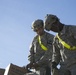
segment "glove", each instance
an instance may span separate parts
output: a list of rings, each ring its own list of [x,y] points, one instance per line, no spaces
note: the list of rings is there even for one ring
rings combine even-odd
[[[57,68],[57,63],[56,62],[52,62],[52,68]]]
[[[34,63],[33,66],[35,69],[39,67],[40,66],[36,63]]]
[[[27,64],[26,68],[29,69],[27,68],[32,68],[33,67],[33,63],[28,63],[30,64]]]
[[[40,66],[36,63],[30,63],[26,66],[27,70],[28,68],[32,69],[30,68],[35,68],[35,69]]]
[[[24,71],[28,72],[26,73],[33,72],[31,71],[25,66],[21,67],[26,70]]]

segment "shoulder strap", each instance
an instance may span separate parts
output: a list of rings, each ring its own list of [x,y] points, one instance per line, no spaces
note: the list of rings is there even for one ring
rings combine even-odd
[[[41,43],[41,39],[39,35],[38,40],[38,41],[42,49],[46,51],[47,50],[49,49]]]
[[[61,39],[58,35],[58,33],[56,36],[64,47],[70,50],[75,50],[76,48],[76,46],[71,47],[71,46]]]

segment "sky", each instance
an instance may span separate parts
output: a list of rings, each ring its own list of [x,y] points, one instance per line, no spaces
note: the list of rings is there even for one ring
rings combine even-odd
[[[17,65],[21,67],[28,64],[29,63],[28,59],[29,51],[29,47],[33,39],[36,34],[36,33],[32,31],[31,26],[33,21],[37,19],[42,19],[43,21],[47,13],[48,14],[52,14],[57,15],[62,23],[69,25],[76,25],[76,8],[75,10],[76,4],[76,0],[0,0],[0,68],[5,68],[11,63]],[[55,33],[52,32],[48,32],[53,34]]]

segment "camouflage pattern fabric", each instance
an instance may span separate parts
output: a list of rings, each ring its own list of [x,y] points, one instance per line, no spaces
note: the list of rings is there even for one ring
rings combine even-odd
[[[41,39],[41,43],[47,47],[49,49],[46,51],[44,51],[41,47],[38,40],[38,35],[35,36],[30,47],[30,55],[28,57],[29,60],[32,64],[34,62],[38,64],[40,67],[39,66],[37,70],[40,70],[42,67],[44,70],[46,66],[50,66],[51,60],[52,56],[51,58],[52,54],[52,46],[54,35],[50,34],[46,32],[44,32],[44,33],[41,37],[40,35]],[[41,70],[40,73],[40,75],[44,75],[44,72],[46,72]]]
[[[70,50],[64,47],[59,41],[57,37],[54,38],[53,47],[53,60],[51,61],[54,61],[58,63],[60,62],[61,68],[62,70],[65,69],[69,70],[71,73],[71,75],[76,75],[76,50]],[[76,46],[76,26],[68,25],[64,25],[64,27],[62,31],[58,33],[58,36],[64,41],[71,46]],[[60,75],[63,75],[63,71],[62,74]],[[66,73],[65,75],[67,75]],[[60,58],[60,56],[61,56],[61,57]]]

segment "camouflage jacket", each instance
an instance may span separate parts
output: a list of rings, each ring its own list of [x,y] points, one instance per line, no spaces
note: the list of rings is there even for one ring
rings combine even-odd
[[[54,38],[53,47],[53,56],[52,61],[54,61],[58,63],[60,62],[61,64],[65,64],[69,66],[74,63],[76,63],[76,49],[74,50],[70,50],[64,47],[61,43],[57,37]],[[58,36],[65,42],[71,46],[76,46],[76,26],[69,25],[65,25],[62,31],[58,33]]]
[[[41,47],[39,43],[38,38],[40,36],[37,35],[35,36],[32,42],[30,49],[29,61],[32,62],[38,63],[39,65],[43,65],[44,67],[43,63],[44,64],[48,65],[49,61],[51,61],[52,51],[52,46],[54,35],[53,35],[49,33],[45,32],[41,37],[41,43],[47,47],[49,49],[46,51],[44,51]]]

